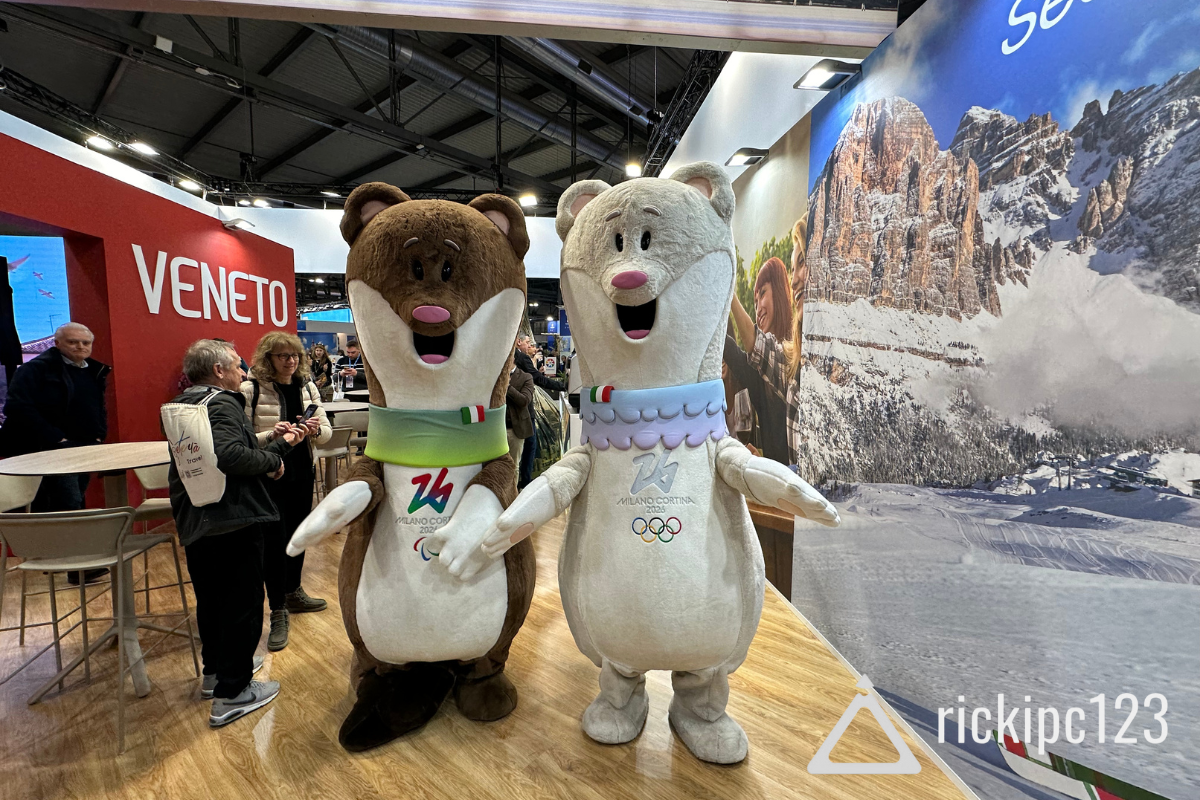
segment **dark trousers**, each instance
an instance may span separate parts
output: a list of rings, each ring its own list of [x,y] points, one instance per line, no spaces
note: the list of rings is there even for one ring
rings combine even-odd
[[[289,480],[285,469],[285,478],[269,485],[270,493],[280,513],[280,523],[270,525],[265,534],[264,559],[264,569],[267,597],[271,610],[283,609],[286,605],[286,595],[300,589],[304,555],[293,557],[286,554],[286,546],[298,526],[312,510],[313,492],[313,475],[310,467],[307,477],[298,475]]]
[[[262,633],[263,621],[263,527],[255,525],[228,533],[204,537],[184,548],[196,599],[196,619],[202,646],[203,672],[218,676],[214,697],[227,699],[237,697],[249,684],[253,673],[253,657]]]
[[[524,441],[521,462],[519,466],[518,488],[522,489],[532,481],[532,472],[537,454],[538,453],[536,428],[535,433]]]
[[[31,505],[31,510],[35,512],[46,512],[80,510],[84,508],[86,491],[90,478],[90,474],[80,474],[43,476],[39,489]]]

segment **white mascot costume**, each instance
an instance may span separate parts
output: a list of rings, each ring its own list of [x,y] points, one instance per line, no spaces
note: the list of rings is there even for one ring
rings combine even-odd
[[[734,286],[735,254],[730,224],[734,208],[733,188],[721,167],[701,162],[676,171],[670,179],[640,178],[612,187],[597,179],[573,184],[560,199],[556,227],[563,241],[561,283],[584,381],[581,395],[582,443],[530,484],[487,533],[482,546],[496,557],[565,510],[571,510],[559,560],[560,594],[578,648],[600,668],[600,693],[583,714],[583,730],[596,742],[614,744],[632,741],[643,728],[648,708],[644,672],[670,669],[675,693],[668,712],[671,727],[696,758],[720,764],[744,760],[749,746],[743,729],[726,712],[729,674],[743,662],[760,620],[765,585],[763,556],[743,496],[834,527],[839,521],[834,506],[782,464],[754,456],[725,430],[722,349]]]

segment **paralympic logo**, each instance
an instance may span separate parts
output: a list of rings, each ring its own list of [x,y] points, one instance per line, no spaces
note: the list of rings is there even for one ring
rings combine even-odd
[[[653,517],[649,520],[639,517],[634,519],[631,525],[633,532],[641,538],[645,543],[652,543],[656,538],[664,543],[669,543],[678,534],[682,531],[682,524],[677,517],[670,517],[664,520],[660,517]]]
[[[412,549],[419,554],[423,561],[431,561],[432,556],[439,555],[426,550],[424,543],[427,537],[422,536],[415,541]]]

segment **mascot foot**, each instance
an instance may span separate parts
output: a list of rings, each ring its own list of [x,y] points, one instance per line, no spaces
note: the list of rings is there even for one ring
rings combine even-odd
[[[430,664],[417,664],[406,669],[380,673],[373,671],[365,674],[359,683],[355,705],[341,727],[338,741],[348,752],[361,752],[378,747],[422,727],[435,715],[454,685],[454,674],[446,668]]]
[[[473,680],[459,679],[454,688],[454,699],[463,716],[474,721],[489,722],[501,719],[509,714],[516,708],[518,696],[516,688],[502,671],[489,677]]]
[[[619,708],[612,704],[605,696],[604,692],[593,701],[585,711],[582,720],[582,726],[585,733],[596,742],[604,744],[622,744],[631,741],[637,737],[644,726],[648,711],[648,699],[643,682],[639,683],[626,704]]]
[[[676,698],[672,701],[669,711],[669,720],[671,728],[693,755],[703,761],[720,764],[732,764],[741,762],[748,755],[748,739],[740,725],[724,712],[714,721],[702,719],[686,708]]]

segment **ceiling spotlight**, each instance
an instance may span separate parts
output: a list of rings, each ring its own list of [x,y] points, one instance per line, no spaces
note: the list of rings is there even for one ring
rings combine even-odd
[[[158,151],[151,146],[141,141],[135,141],[129,145],[131,148],[140,153],[147,156],[154,156],[158,155]]]
[[[625,173],[628,178],[637,178],[642,176],[642,168],[640,164],[635,162],[626,163],[625,169]]]
[[[530,301],[529,306],[533,308],[537,308],[539,303],[535,302],[531,302]]]
[[[524,194],[519,197],[519,205],[526,208],[536,206],[538,202],[537,196],[533,194]]]
[[[861,65],[832,59],[823,59],[811,68],[795,83],[793,88],[798,89],[828,91],[835,89],[851,77],[861,73]]]
[[[86,144],[98,150],[109,151],[113,150],[115,147],[111,141],[99,135],[93,135],[86,140]]]
[[[555,317],[551,316],[547,316],[546,319],[546,321],[553,321]]]
[[[222,222],[224,227],[230,230],[247,230],[255,226],[253,223],[243,218],[234,218]]]
[[[261,198],[257,198],[252,201],[252,206],[259,208],[270,208],[270,203],[266,200]]]
[[[312,279],[312,282],[318,284],[324,284],[324,279],[319,277]]]
[[[752,148],[739,148],[725,163],[725,165],[734,167],[749,166],[759,163],[767,157],[768,153],[768,149]]]
[[[251,204],[250,200],[244,198],[239,200],[237,205],[245,207],[252,205]]]
[[[324,190],[320,192],[324,196],[333,198],[337,198],[341,196],[338,192],[330,191],[326,191]]]
[[[195,192],[200,191],[202,187],[199,183],[187,178],[183,178],[176,183],[179,187],[188,191]]]

